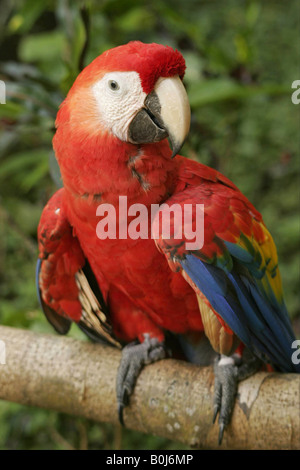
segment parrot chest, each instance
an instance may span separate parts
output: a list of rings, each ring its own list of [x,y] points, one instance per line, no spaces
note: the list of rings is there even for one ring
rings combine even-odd
[[[95,227],[83,230],[75,230],[77,237],[97,279],[100,287],[105,297],[110,299],[110,308],[112,317],[122,315],[122,305],[115,305],[114,298],[116,290],[120,291],[128,298],[132,305],[131,311],[138,308],[159,327],[178,333],[182,333],[191,330],[203,330],[203,327],[195,294],[193,290],[180,274],[171,271],[165,258],[158,250],[153,239],[142,239],[134,240],[130,239],[118,240],[109,239],[101,240],[95,235]],[[125,317],[131,316],[128,309]],[[131,318],[126,318],[127,322]],[[126,338],[130,340],[135,338]]]

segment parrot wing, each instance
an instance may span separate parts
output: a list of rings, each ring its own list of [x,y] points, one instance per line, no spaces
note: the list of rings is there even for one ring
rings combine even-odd
[[[105,343],[116,347],[121,348],[121,344],[118,342],[113,334],[111,324],[109,320],[109,310],[107,305],[104,300],[101,290],[87,260],[84,267],[76,273],[75,277],[79,292],[79,298],[82,308],[82,316],[78,324],[80,328],[89,338],[95,342],[105,342]]]
[[[64,189],[59,189],[50,200],[44,209],[38,229],[38,236],[40,256],[37,263],[36,274],[36,282],[38,298],[46,318],[58,333],[65,334],[69,331],[72,321],[76,322],[82,331],[88,335],[92,340],[97,342],[101,341],[120,348],[120,343],[114,338],[109,320],[109,311],[92,270],[82,251],[79,243],[63,212],[62,198]]]
[[[157,247],[166,257],[173,271],[180,271],[196,292],[205,330],[212,344],[218,352],[231,353],[236,345],[232,340],[228,347],[228,339],[235,335],[254,353],[265,362],[270,362],[281,371],[300,371],[300,367],[291,362],[291,347],[294,336],[284,301],[275,244],[264,224],[261,216],[241,192],[226,178],[216,171],[195,162],[186,164],[177,189],[161,211],[162,215],[156,214],[152,228],[155,233]],[[183,234],[179,234],[170,211],[171,232],[169,238],[162,233],[162,218],[167,206],[171,206],[178,203],[182,209]],[[204,241],[203,246],[191,249],[185,248],[189,241],[185,235],[195,232],[203,229]],[[197,226],[196,204],[203,204],[202,228]],[[192,204],[192,216],[185,220],[184,209],[187,204]]]
[[[44,300],[42,296],[41,290],[39,286],[39,278],[41,267],[42,260],[38,259],[36,267],[36,280],[37,294],[40,305],[49,323],[53,326],[57,333],[64,335],[67,334],[70,329],[72,321],[67,318],[59,314],[48,305]]]

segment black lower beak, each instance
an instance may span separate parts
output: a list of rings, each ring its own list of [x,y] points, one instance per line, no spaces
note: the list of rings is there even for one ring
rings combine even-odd
[[[155,92],[151,92],[147,97],[144,104],[146,106],[138,112],[131,122],[129,128],[129,133],[128,135],[131,142],[137,144],[158,142],[169,136],[164,126],[160,114],[161,107],[160,106],[159,100]]]

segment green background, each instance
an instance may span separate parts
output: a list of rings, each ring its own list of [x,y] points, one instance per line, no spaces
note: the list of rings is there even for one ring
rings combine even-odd
[[[299,5],[297,1],[251,1],[235,0],[223,1],[110,0],[94,2],[22,0],[12,2],[2,0],[0,4],[0,77],[6,84],[6,104],[0,104],[0,323],[54,334],[39,308],[35,290],[35,266],[37,254],[36,229],[44,205],[56,189],[51,174],[56,175],[51,147],[56,112],[81,67],[107,49],[136,39],[170,45],[181,50],[187,62],[185,81],[192,109],[192,124],[189,138],[181,153],[218,169],[235,182],[263,215],[277,245],[286,300],[296,333],[300,335],[299,277],[299,107],[291,102],[291,83],[299,78]],[[8,403],[0,402],[0,449],[180,449],[181,445],[166,440],[51,412]],[[84,339],[76,327],[72,327],[71,335]]]

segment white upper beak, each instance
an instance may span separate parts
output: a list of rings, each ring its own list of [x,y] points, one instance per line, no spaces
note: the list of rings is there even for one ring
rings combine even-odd
[[[176,155],[182,146],[189,132],[191,117],[191,112],[188,97],[184,86],[179,76],[177,76],[159,79],[156,84],[154,90],[159,100],[161,107],[160,116],[162,121],[171,141],[174,156]]]

